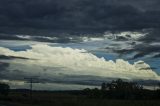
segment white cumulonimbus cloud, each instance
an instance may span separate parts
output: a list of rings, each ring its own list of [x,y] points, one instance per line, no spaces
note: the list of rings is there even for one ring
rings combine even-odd
[[[40,67],[47,67],[49,71],[45,71],[45,75],[50,75],[50,77],[54,76],[55,74],[76,75],[86,75],[103,77],[114,78],[118,78],[131,79],[129,80],[136,79],[141,79],[148,80],[150,79],[155,80],[159,80],[159,76],[151,69],[150,70],[150,66],[142,61],[135,62],[134,64],[130,64],[130,63],[121,59],[117,59],[115,62],[111,60],[108,61],[103,58],[99,58],[83,49],[61,48],[63,47],[54,47],[46,45],[36,44],[38,45],[33,45],[30,47],[32,48],[25,51],[14,51],[7,48],[1,47],[0,48],[0,55],[11,56],[27,58],[29,59],[23,60],[11,60],[10,63],[11,63],[10,68],[16,70],[22,70],[17,68],[19,68],[25,66],[30,66],[30,70],[32,70],[33,71],[29,73],[39,73],[43,74],[44,70],[40,72]],[[15,62],[16,64],[18,63],[22,65],[23,66],[14,66]],[[29,72],[27,68],[25,73]],[[57,67],[55,72],[55,67]]]

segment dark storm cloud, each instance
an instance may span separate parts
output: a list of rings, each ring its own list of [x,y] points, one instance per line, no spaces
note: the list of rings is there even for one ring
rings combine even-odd
[[[4,73],[8,72],[7,68],[9,67],[9,63],[1,62],[0,63],[0,79],[6,78],[6,74]]]
[[[129,54],[135,52],[137,53],[131,58],[129,59],[135,59],[143,57],[147,55],[152,55],[153,53],[159,53],[160,51],[160,45],[151,45],[146,43],[142,43],[144,44],[141,44],[133,46],[134,47],[130,49],[126,49],[114,50],[113,51],[121,55],[124,55]],[[152,57],[156,58],[160,57],[159,54],[155,55]]]
[[[9,63],[0,62],[0,72],[3,71],[5,71],[8,66],[9,68]]]
[[[107,83],[117,79],[119,78],[115,78],[103,77],[98,76],[82,75],[64,75],[63,77],[61,76],[54,76],[54,78],[50,79],[42,79],[40,78],[38,79],[39,83],[55,83],[68,84],[72,84],[83,85],[98,86],[99,86],[103,83],[101,82],[105,82]],[[156,82],[153,80],[132,80],[138,83],[140,83],[144,85],[153,85],[153,82]],[[124,78],[123,80],[125,81],[129,81],[129,80]],[[150,68],[143,68],[147,70],[152,69]]]
[[[0,33],[20,33],[37,34],[41,33],[45,34],[45,33],[49,34],[54,31],[59,30],[66,30],[71,31],[75,30],[80,31],[93,31],[116,30],[133,30],[147,28],[155,28],[160,27],[160,11],[159,4],[160,4],[159,0],[98,0],[100,1],[94,0],[0,0]]]
[[[40,83],[55,83],[70,84],[85,85],[95,86],[99,85],[97,86],[101,85],[102,82],[111,82],[113,80],[118,79],[116,78],[103,77],[99,76],[85,75],[67,75],[63,74],[59,76],[54,75],[56,76],[52,76],[52,78],[44,79],[40,77],[39,80]],[[123,79],[126,80],[128,79]]]
[[[140,45],[133,46],[135,47],[132,49],[132,51],[137,52],[139,53],[137,54],[132,58],[134,59],[142,57],[148,55],[153,55],[155,53],[159,53],[160,51],[160,45],[159,44],[151,45],[154,43],[158,43],[160,41],[160,37],[158,33],[156,34],[150,33],[152,34],[147,35],[143,40],[143,43]],[[158,58],[159,56],[159,54],[156,54],[152,57],[155,58],[155,57]]]
[[[0,39],[11,40],[24,40],[15,36],[13,36],[6,34],[0,34]]]
[[[158,54],[153,57],[155,58],[160,58],[160,54]]]
[[[159,52],[159,46],[151,46],[145,43],[160,42],[160,5],[160,0],[97,0],[38,0],[0,0],[0,39],[14,40],[27,40],[23,38],[15,36],[15,34],[19,34],[35,36],[57,36],[61,38],[53,40],[46,38],[37,37],[33,37],[30,39],[26,39],[28,40],[40,41],[47,42],[62,43],[75,42],[77,41],[73,41],[65,36],[70,36],[81,35],[81,33],[102,33],[107,30],[112,31],[127,31],[147,29],[152,29],[147,31],[151,32],[144,38],[139,40],[148,46],[141,45],[137,45],[133,43],[133,49],[113,50],[121,54],[130,53],[135,51],[139,52],[132,58],[135,59],[155,52]],[[118,40],[128,40],[123,37],[119,37]],[[95,36],[94,34],[90,34],[90,36]]]
[[[4,59],[8,60],[13,59],[30,59],[28,58],[20,57],[14,56],[10,56],[0,55],[0,59]]]
[[[140,41],[144,42],[145,43],[159,42],[160,40],[160,28],[155,28],[157,29],[151,29],[147,31],[149,32],[146,36],[146,37],[140,39]]]

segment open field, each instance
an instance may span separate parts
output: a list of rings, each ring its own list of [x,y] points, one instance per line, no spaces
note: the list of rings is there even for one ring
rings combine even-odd
[[[3,106],[160,106],[160,101],[158,100],[115,100],[103,99],[89,98],[83,95],[73,93],[61,92],[33,92],[33,95],[32,100],[29,95],[21,92],[10,92],[10,94],[6,97],[2,99],[2,96],[1,99],[0,106],[2,105]]]

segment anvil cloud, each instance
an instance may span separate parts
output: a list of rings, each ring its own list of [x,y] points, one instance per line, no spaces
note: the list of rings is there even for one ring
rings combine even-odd
[[[46,45],[32,45],[31,48],[33,49],[29,49],[25,51],[14,51],[6,48],[0,47],[0,51],[1,51],[0,55],[13,56],[22,58],[18,60],[12,60],[12,61],[8,69],[13,69],[12,75],[14,75],[13,73],[17,73],[17,69],[20,72],[35,75],[39,75],[43,78],[51,78],[52,81],[52,76],[59,75],[68,75],[68,76],[72,75],[77,76],[95,76],[113,78],[121,78],[129,80],[140,79],[147,80],[151,79],[152,80],[158,80],[159,76],[150,68],[150,66],[142,61],[135,62],[134,64],[131,64],[121,59],[117,59],[116,62],[115,62],[111,60],[108,61],[103,58],[99,58],[92,54],[87,52],[86,50],[72,49],[71,48],[53,47]],[[25,58],[29,59],[27,60],[23,60],[24,57]],[[14,64],[20,64],[18,65],[14,66],[16,65]],[[15,72],[13,71],[16,70]]]

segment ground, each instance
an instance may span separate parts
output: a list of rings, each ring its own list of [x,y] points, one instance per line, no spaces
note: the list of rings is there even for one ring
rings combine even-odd
[[[89,98],[83,95],[72,94],[59,92],[35,92],[34,91],[32,99],[31,97],[30,99],[30,95],[25,93],[19,92],[10,92],[9,96],[2,99],[1,97],[0,106],[65,106],[63,105],[68,106],[160,106],[160,101],[158,100],[115,100],[103,99]]]

